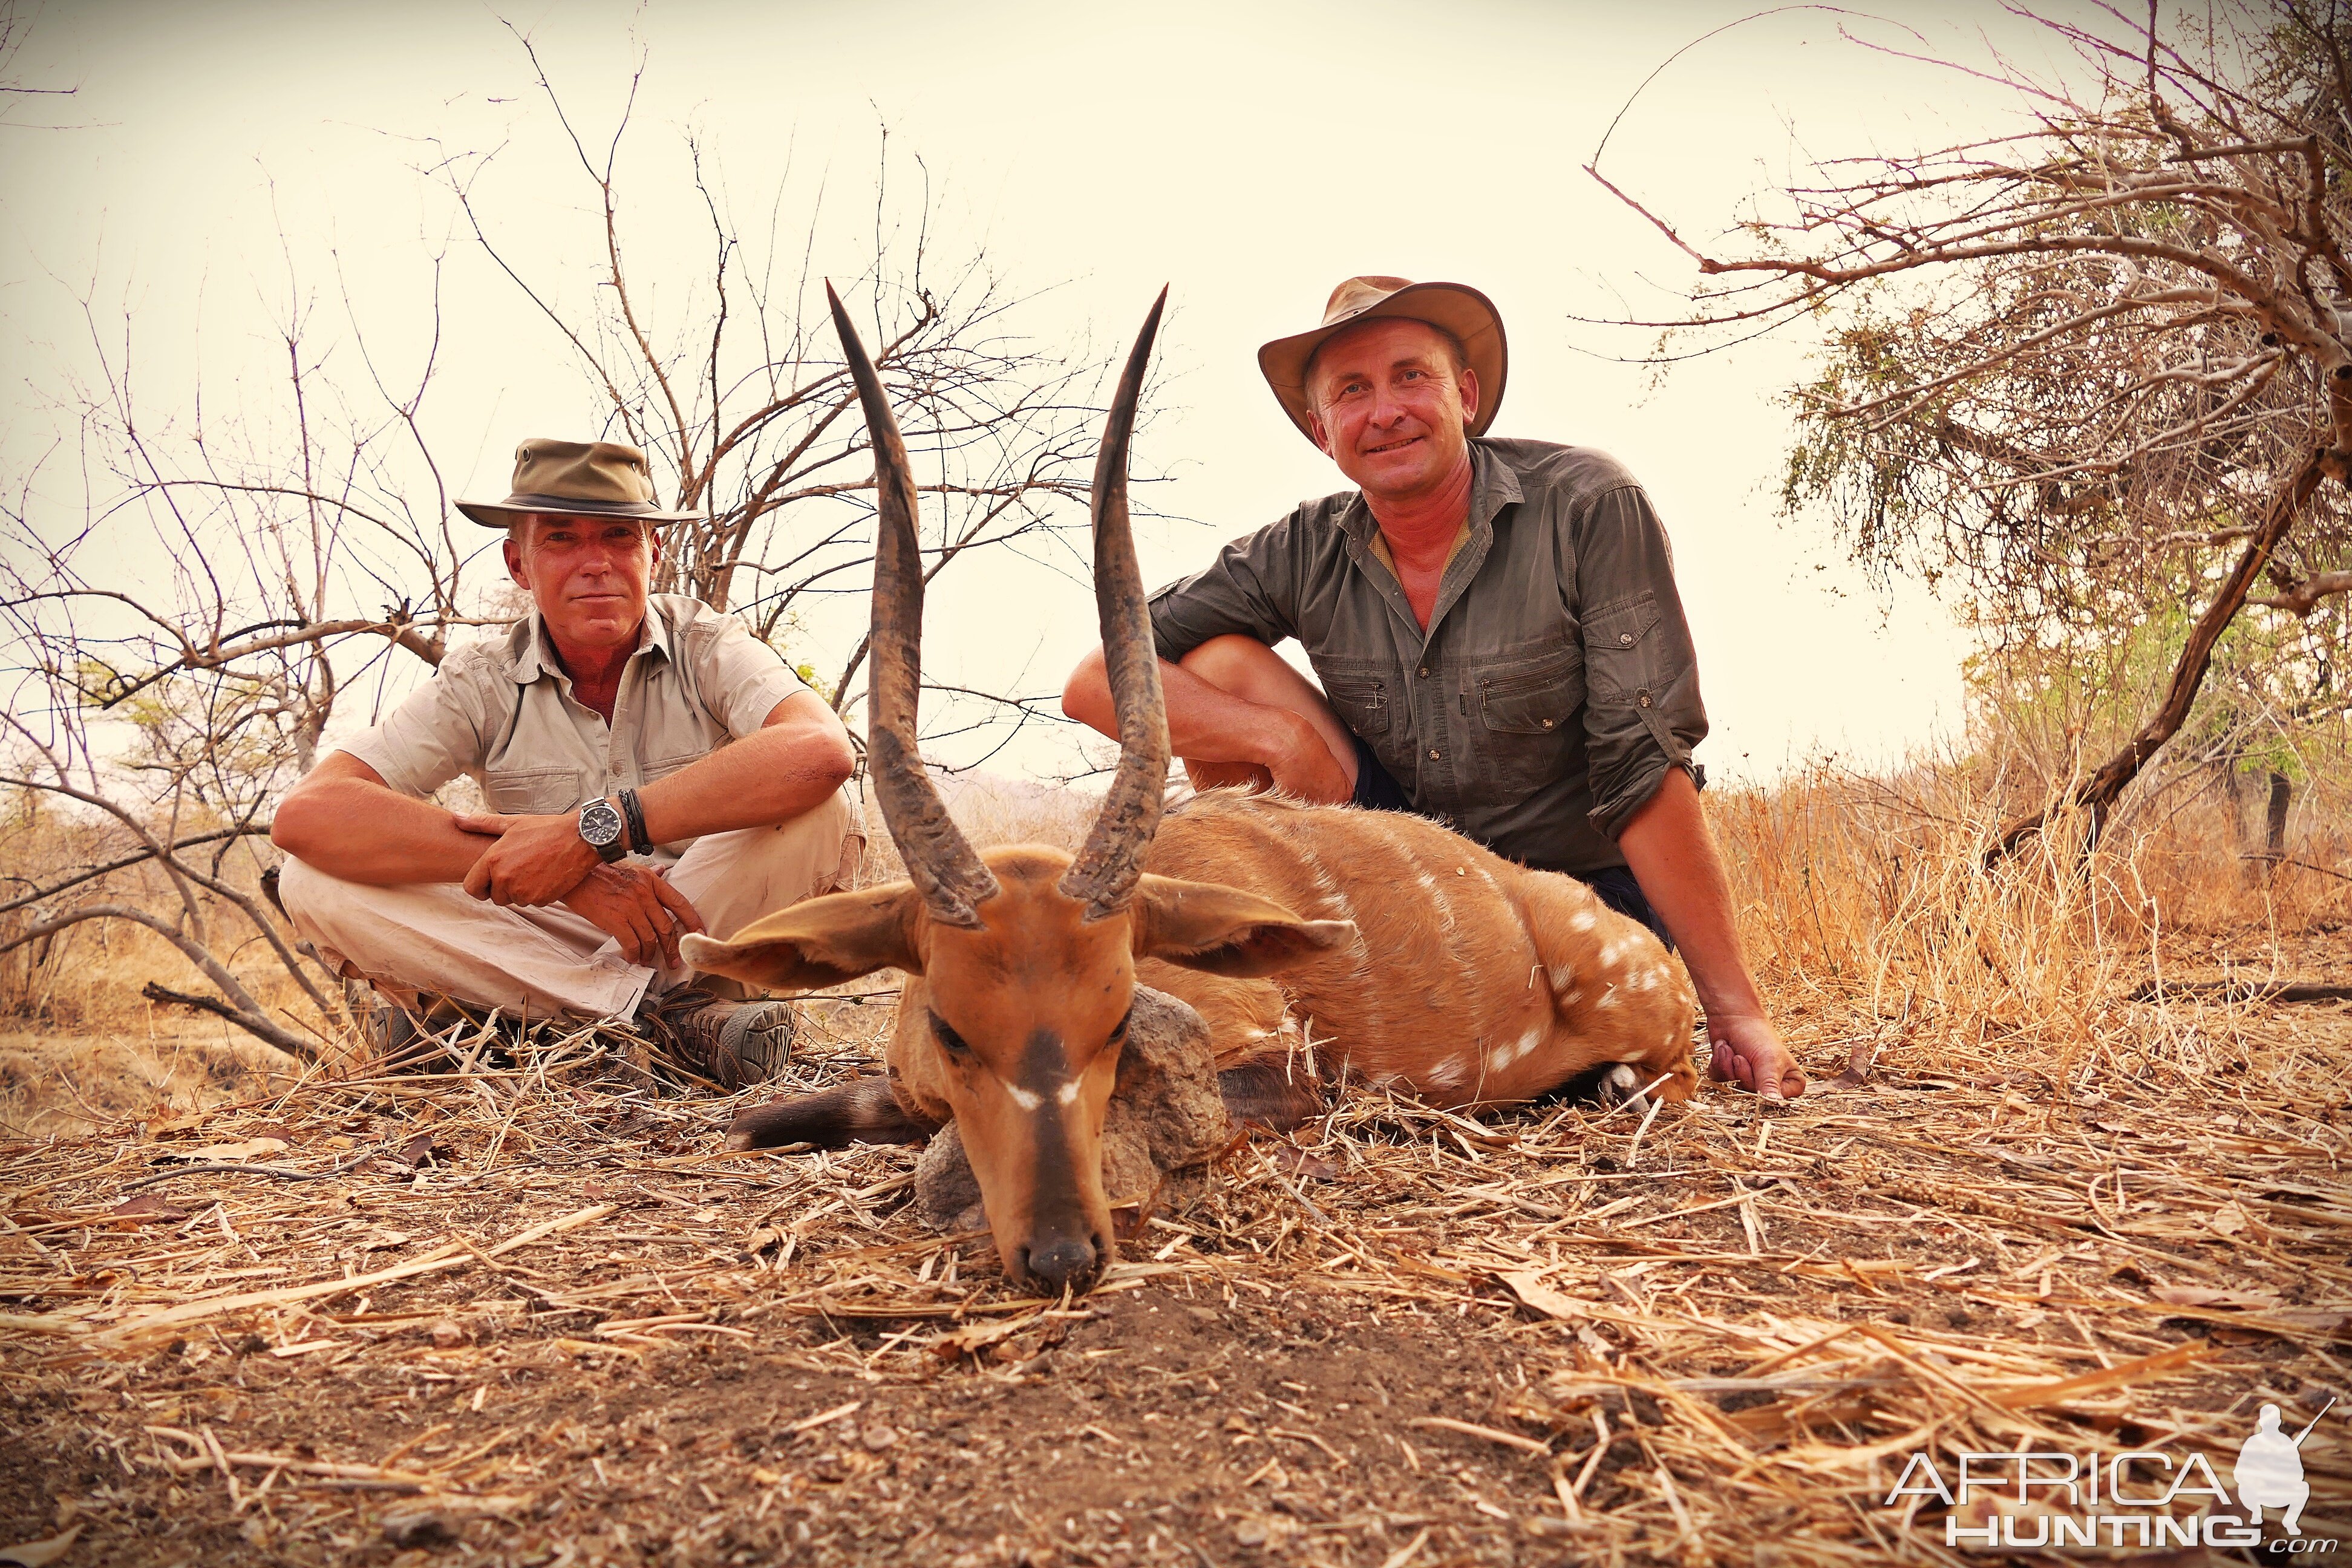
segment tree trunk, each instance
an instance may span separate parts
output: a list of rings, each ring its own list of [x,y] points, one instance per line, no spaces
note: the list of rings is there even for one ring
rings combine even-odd
[[[2264,854],[2274,862],[2284,856],[2286,829],[2292,795],[2291,781],[2284,774],[2274,772],[2270,774]]]
[[[2114,804],[2150,759],[2184,723],[2209,669],[2213,647],[2246,602],[2251,589],[2307,500],[2326,475],[2334,455],[2324,447],[2314,452],[2292,480],[2274,494],[2265,517],[2213,599],[2194,624],[2162,701],[2119,752],[2106,761],[2074,791],[2070,801],[2055,801],[2008,825],[1982,859],[1988,870],[2008,858],[2068,805],[2090,814],[2088,842],[2095,846]]]

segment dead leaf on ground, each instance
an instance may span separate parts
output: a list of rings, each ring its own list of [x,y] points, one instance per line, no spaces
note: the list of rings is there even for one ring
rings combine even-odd
[[[1570,1321],[1585,1316],[1593,1303],[1579,1300],[1541,1283],[1541,1275],[1534,1271],[1500,1272],[1497,1277],[1524,1305],[1548,1316]]]
[[[1328,1180],[1339,1174],[1339,1165],[1310,1151],[1291,1146],[1275,1150],[1273,1157],[1277,1168],[1304,1179]]]
[[[1870,1068],[1874,1065],[1876,1048],[1874,1042],[1865,1041],[1854,1044],[1850,1050],[1846,1067],[1841,1073],[1826,1080],[1826,1087],[1852,1089],[1861,1088],[1868,1082]]]
[[[202,1110],[173,1114],[166,1110],[161,1110],[143,1123],[142,1131],[146,1138],[154,1139],[199,1130],[207,1119],[209,1112]]]
[[[403,1166],[413,1169],[424,1163],[433,1152],[433,1134],[428,1131],[413,1135],[398,1149],[388,1153],[386,1158]]]
[[[108,1218],[134,1225],[150,1221],[179,1221],[187,1217],[187,1211],[174,1206],[161,1195],[147,1194],[127,1198],[108,1212]]]
[[[2283,1300],[2278,1294],[2271,1292],[2184,1286],[2166,1286],[2154,1289],[2150,1293],[2156,1300],[2179,1306],[2241,1308],[2259,1311],[2265,1311],[2278,1307]]]
[[[267,1158],[284,1152],[291,1146],[289,1141],[278,1137],[257,1137],[236,1142],[210,1145],[184,1152],[174,1151],[165,1155],[166,1160],[211,1163],[236,1163]]]
[[[2207,1222],[2210,1228],[2222,1236],[2232,1236],[2246,1229],[2250,1222],[2245,1210],[2234,1200],[2223,1204],[2214,1210]]]
[[[70,1548],[82,1531],[82,1526],[77,1524],[58,1536],[0,1549],[0,1564],[13,1564],[19,1568],[42,1568],[61,1559]]]

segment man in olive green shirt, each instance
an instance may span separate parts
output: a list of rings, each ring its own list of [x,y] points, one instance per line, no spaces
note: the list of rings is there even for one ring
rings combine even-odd
[[[1579,876],[1608,902],[1679,945],[1706,1011],[1715,1072],[1775,1100],[1802,1094],[1805,1079],[1768,1020],[1735,931],[1722,865],[1696,796],[1704,776],[1691,754],[1707,727],[1665,533],[1643,490],[1618,463],[1593,449],[1486,437],[1508,368],[1501,320],[1484,295],[1464,286],[1367,276],[1335,289],[1321,327],[1265,345],[1259,361],[1287,415],[1360,488],[1313,501],[1224,549],[1210,568],[1162,589],[1151,602],[1172,741],[1194,784],[1276,787],[1305,799],[1424,813],[1527,865]],[[1108,734],[1116,730],[1098,651],[1072,674],[1065,710]],[[1285,637],[1298,637],[1322,685],[1319,691],[1271,651]]]

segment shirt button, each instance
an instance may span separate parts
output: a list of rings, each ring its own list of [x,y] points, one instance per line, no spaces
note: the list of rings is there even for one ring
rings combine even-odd
[[[1427,678],[1431,672],[1429,667],[1424,665],[1419,668],[1417,671],[1417,675],[1422,678]]]
[[[1635,639],[1633,634],[1629,633],[1621,634],[1620,642],[1622,646],[1631,646]]]
[[[1647,709],[1652,706],[1652,698],[1646,693],[1643,693],[1638,700],[1638,704],[1641,708]]]
[[[1442,753],[1440,750],[1433,748],[1428,752],[1429,760],[1442,760]]]
[[[1542,718],[1539,722],[1542,728],[1548,730],[1554,727],[1555,720],[1549,718]]]

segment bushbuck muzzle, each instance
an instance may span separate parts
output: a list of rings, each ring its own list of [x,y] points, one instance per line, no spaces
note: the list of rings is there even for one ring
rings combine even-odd
[[[827,294],[875,447],[878,527],[872,615],[868,758],[875,794],[908,871],[906,883],[807,901],[753,923],[725,943],[690,937],[682,951],[697,968],[783,990],[821,988],[887,966],[921,978],[907,991],[893,1055],[897,1093],[922,1116],[958,1121],[1007,1274],[1055,1292],[1090,1287],[1115,1251],[1101,1175],[1101,1136],[1140,955],[1221,975],[1259,975],[1353,941],[1352,922],[1302,920],[1280,905],[1226,886],[1144,875],[1141,864],[1160,816],[1170,746],[1145,595],[1134,553],[1126,498],[1127,455],[1140,390],[1166,296],[1156,301],[1126,363],[1107,423],[1092,488],[1096,598],[1123,751],[1100,812],[1077,856],[1031,845],[976,853],[950,817],[919,755],[916,726],[923,584],[913,481],[880,378],[830,287]]]

